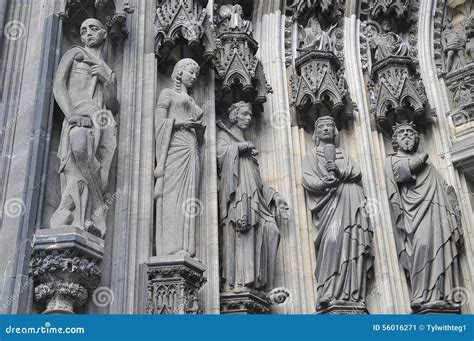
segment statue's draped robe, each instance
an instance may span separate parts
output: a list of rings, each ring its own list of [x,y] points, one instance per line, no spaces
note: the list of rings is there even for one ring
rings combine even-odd
[[[408,43],[403,41],[399,36],[392,32],[389,32],[384,34],[379,34],[372,38],[373,42],[377,47],[375,55],[375,60],[380,61],[390,56],[409,56],[409,47]]]
[[[386,178],[392,217],[394,222],[396,243],[399,260],[403,268],[408,272],[411,286],[411,301],[425,304],[434,301],[447,301],[453,300],[453,289],[459,286],[458,246],[462,241],[462,231],[456,220],[456,216],[444,187],[445,183],[442,177],[433,166],[428,163],[415,175],[411,173],[409,166],[410,156],[396,156],[389,156],[386,166]]]
[[[200,119],[202,115],[202,111],[195,103],[192,97],[187,94],[170,89],[164,89],[161,93],[155,111],[156,166],[155,173],[156,181],[155,185],[156,207],[156,237],[155,242],[158,255],[170,255],[181,251],[187,253],[191,256],[195,256],[195,238],[196,222],[199,214],[198,210],[202,208],[198,200],[200,171],[200,165],[198,137],[194,129],[184,129],[173,130],[174,122],[184,122],[191,118]]]
[[[104,201],[104,195],[107,187],[110,170],[117,143],[116,141],[117,125],[111,113],[106,111],[110,109],[104,94],[104,87],[91,72],[91,66],[81,61],[86,59],[95,60],[83,47],[75,46],[63,55],[59,65],[55,82],[55,97],[60,104],[60,97],[68,96],[76,116],[65,117],[63,124],[58,152],[58,156],[60,160],[59,171],[62,175],[61,180],[62,194],[60,206],[51,219],[51,225],[74,225],[83,228],[86,221],[91,221],[103,234],[105,230],[107,207]],[[74,127],[69,124],[68,120],[79,116],[88,117],[92,120],[92,128]],[[110,77],[105,85],[116,91],[116,81],[115,74],[110,70]],[[81,154],[88,155],[81,160],[77,160],[73,152],[73,144],[80,145]],[[64,82],[68,93],[58,91],[57,85]],[[61,107],[64,114],[68,115],[66,108]]]
[[[230,289],[245,286],[252,289],[267,291],[272,288],[275,269],[276,259],[280,236],[270,205],[274,199],[276,192],[263,184],[256,159],[247,153],[239,155],[238,142],[226,132],[220,131],[217,137],[217,152],[220,178],[219,185],[219,214],[222,237],[222,273],[226,288]]]
[[[318,304],[323,299],[337,300],[349,302],[363,302],[366,296],[367,286],[367,279],[373,266],[373,258],[371,248],[373,232],[364,207],[366,200],[360,183],[361,173],[358,167],[341,149],[337,148],[335,162],[341,173],[341,182],[338,187],[326,192],[322,186],[322,179],[330,175],[325,168],[326,161],[321,148],[315,147],[305,155],[303,162],[303,185],[307,192],[307,201],[313,216],[313,221],[317,230],[315,245],[317,256],[316,272],[318,299]]]

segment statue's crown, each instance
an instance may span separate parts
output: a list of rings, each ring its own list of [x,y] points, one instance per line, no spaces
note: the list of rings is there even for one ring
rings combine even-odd
[[[417,131],[416,126],[413,122],[403,121],[405,122],[400,123],[396,123],[393,129],[395,135],[401,128],[406,128],[408,127],[414,130],[415,131]]]

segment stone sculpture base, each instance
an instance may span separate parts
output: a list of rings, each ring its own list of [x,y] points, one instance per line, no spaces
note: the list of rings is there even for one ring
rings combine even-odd
[[[437,308],[425,308],[427,309],[422,309],[412,313],[415,314],[422,314],[420,315],[429,314],[461,314],[461,310],[460,309],[452,308],[447,309]]]
[[[59,228],[38,230],[34,236],[32,257],[30,264],[30,273],[35,285],[34,295],[36,301],[46,305],[46,309],[42,314],[74,314],[74,308],[81,308],[86,304],[91,294],[97,287],[100,281],[101,271],[99,265],[102,260],[104,252],[104,241],[96,236],[76,227],[63,227]]]
[[[221,314],[241,314],[245,315],[256,314],[266,314],[270,313],[270,303],[267,299],[257,295],[249,292],[236,293],[230,292],[220,294],[220,300]]]
[[[144,309],[146,314],[195,314],[200,313],[200,309],[198,301],[198,293],[202,286],[206,281],[204,274],[206,267],[201,262],[196,259],[180,255],[172,255],[168,256],[152,257],[148,263],[144,267],[144,273],[147,289],[147,295]]]
[[[334,305],[317,311],[316,314],[325,314],[346,315],[366,314],[370,314],[365,306],[356,305],[350,306],[352,305]]]

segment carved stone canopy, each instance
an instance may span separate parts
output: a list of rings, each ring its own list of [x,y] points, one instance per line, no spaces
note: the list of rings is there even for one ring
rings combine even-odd
[[[391,137],[392,129],[395,123],[401,122],[406,120],[415,122],[418,127],[426,127],[431,121],[431,113],[423,86],[410,57],[396,57],[392,56],[376,63],[373,67],[371,76],[372,80],[369,83],[369,98],[371,106],[371,111],[375,118],[379,130]]]
[[[60,2],[58,14],[59,18],[65,22],[65,31],[74,44],[80,45],[80,39],[79,28],[82,22],[86,19],[92,17],[96,18],[103,23],[107,30],[111,39],[116,42],[120,42],[129,35],[126,25],[127,15],[132,14],[135,10],[129,6],[129,1],[121,0],[98,0],[94,1],[84,0],[64,0]]]
[[[316,117],[327,115],[333,116],[339,124],[350,119],[350,114],[345,114],[344,109],[346,105],[347,86],[344,79],[341,65],[337,57],[332,52],[326,51],[310,51],[296,59],[296,67],[297,75],[293,76],[291,80],[293,97],[291,103],[296,108],[298,115],[298,126],[306,126],[306,117],[315,112]],[[315,117],[311,117],[310,121],[314,122]]]
[[[293,15],[293,19],[301,23],[301,22],[306,20],[309,14],[318,13],[325,16],[330,16],[332,20],[336,20],[341,17],[344,10],[344,1],[340,0],[294,0],[290,1],[289,8]]]
[[[410,0],[369,0],[369,9],[371,17],[384,16],[389,16],[394,14],[397,17],[402,17],[406,15],[409,9]]]
[[[155,54],[162,57],[163,51],[163,47],[170,50],[176,45],[180,39],[184,39],[190,48],[198,48],[200,45],[205,47],[203,53],[205,59],[213,56],[215,47],[213,32],[209,18],[206,11],[206,7],[208,0],[159,0],[157,3],[155,19]]]

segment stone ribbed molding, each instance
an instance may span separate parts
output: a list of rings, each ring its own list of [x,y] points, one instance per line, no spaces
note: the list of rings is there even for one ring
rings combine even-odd
[[[100,282],[101,272],[100,263],[103,256],[104,246],[103,240],[89,233],[77,228],[59,228],[40,230],[34,236],[32,257],[30,263],[30,275],[34,284],[34,295],[35,301],[46,306],[43,314],[72,314],[86,305],[90,297]]]
[[[204,274],[206,268],[202,263],[195,259],[184,256],[161,256],[151,258],[144,268],[144,275],[147,281],[145,309],[145,314],[197,314],[202,312],[202,307],[199,307],[198,298],[198,292],[206,281]]]

